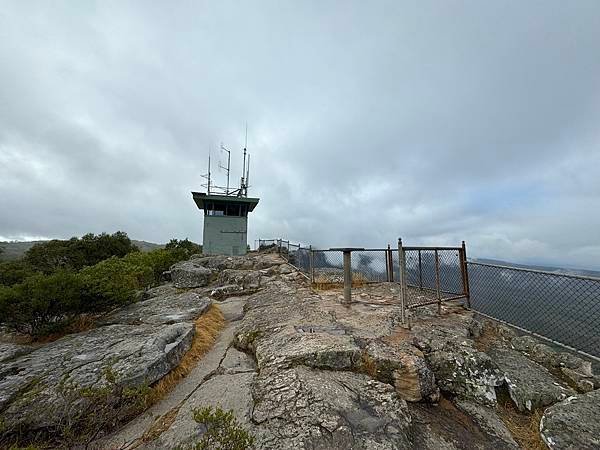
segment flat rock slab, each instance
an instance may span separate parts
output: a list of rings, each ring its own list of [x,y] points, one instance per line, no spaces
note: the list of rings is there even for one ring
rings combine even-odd
[[[469,416],[478,426],[482,432],[486,434],[491,441],[492,445],[497,449],[516,450],[520,448],[514,439],[504,423],[497,414],[495,408],[483,406],[466,400],[456,399],[455,404],[458,409]]]
[[[196,320],[201,315],[211,306],[212,300],[197,293],[191,292],[184,292],[161,296],[153,297],[147,300],[131,304],[124,308],[118,310],[103,319],[102,324],[129,324],[133,325],[145,323],[158,325],[161,324],[169,324]]]
[[[600,405],[600,389],[592,392],[571,397],[546,409],[540,424],[540,431],[542,439],[550,449],[590,450],[600,448]]]
[[[4,425],[11,428],[25,422],[34,429],[53,424],[60,419],[68,403],[73,403],[68,398],[77,393],[80,388],[99,388],[108,385],[107,372],[113,373],[116,384],[132,387],[153,383],[161,378],[179,363],[182,356],[190,347],[194,333],[193,322],[167,325],[152,325],[146,324],[134,326],[120,324],[110,325],[62,338],[2,366],[0,370],[0,408]],[[78,406],[74,403],[70,406],[71,412]],[[69,395],[64,395],[67,388]]]
[[[35,347],[10,343],[0,343],[0,362],[4,362],[15,358],[25,354],[29,353],[35,349]]]
[[[492,348],[488,353],[503,373],[510,397],[521,412],[529,411],[551,405],[576,393],[570,388],[562,385],[558,379],[542,366],[532,361],[519,352],[504,348]]]
[[[255,353],[258,364],[261,369],[267,366],[287,367],[291,365],[300,364],[316,368],[321,368],[333,370],[351,370],[356,367],[361,355],[361,350],[356,344],[352,336],[326,333],[322,332],[310,333],[300,332],[294,327],[287,328],[259,339],[257,344]]]
[[[285,370],[263,371],[255,380],[253,392],[254,406],[252,417],[254,423],[258,424],[254,432],[257,438],[256,447],[260,449],[396,449],[411,448],[410,419],[405,402],[398,397],[392,386],[373,380],[365,375],[348,372],[325,371],[299,366]]]
[[[226,411],[231,410],[240,424],[247,429],[251,426],[250,418],[253,407],[253,402],[251,394],[251,388],[252,382],[256,375],[253,371],[248,373],[224,374],[215,376],[206,381],[184,403],[178,411],[177,416],[169,429],[160,435],[158,439],[148,444],[145,448],[158,449],[165,449],[192,445],[201,435],[204,431],[204,427],[193,420],[193,409],[210,406],[219,407]]]

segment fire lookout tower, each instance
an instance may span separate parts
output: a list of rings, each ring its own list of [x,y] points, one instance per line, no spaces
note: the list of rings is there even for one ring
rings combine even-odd
[[[230,163],[231,152],[221,145],[221,150],[227,153],[227,167],[219,166],[227,172],[227,183],[226,187],[211,185],[211,178],[210,155],[208,163],[208,174],[202,176],[207,179],[207,183],[201,186],[206,187],[206,192],[192,192],[193,199],[199,209],[204,211],[203,242],[203,253],[210,255],[244,255],[247,251],[247,236],[248,214],[253,211],[260,199],[247,197],[249,176],[250,157],[245,147],[243,151],[244,159],[242,174],[240,181],[240,187],[230,189],[229,183]]]

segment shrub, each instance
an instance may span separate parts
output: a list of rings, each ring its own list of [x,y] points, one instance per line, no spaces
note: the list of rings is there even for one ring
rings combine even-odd
[[[231,410],[226,412],[219,407],[214,408],[210,407],[193,409],[192,413],[193,417],[196,422],[204,426],[206,430],[201,436],[199,441],[192,448],[195,450],[242,450],[251,449],[254,444],[254,437],[249,434],[239,423],[234,416]]]
[[[80,273],[83,288],[82,295],[82,305],[84,310],[96,312],[133,302],[137,299],[137,292],[147,286],[151,285],[153,281],[153,276],[151,268],[136,261],[128,261],[124,258],[113,257],[99,263],[94,266],[83,269]]]
[[[10,287],[6,287],[0,290],[0,315],[6,325],[18,331],[34,335],[47,334],[61,329],[74,317],[80,312],[80,306],[81,281],[77,274],[65,271],[59,271],[51,275],[45,276],[40,274],[29,277],[19,284]]]
[[[44,273],[50,273],[58,269],[63,268],[77,271],[87,266],[92,266],[103,260],[114,256],[122,257],[131,252],[139,250],[132,244],[126,233],[120,231],[111,235],[104,233],[99,235],[87,234],[80,238],[73,237],[69,240],[53,240],[36,244],[25,253],[24,260],[35,269]]]
[[[97,314],[136,301],[143,290],[159,283],[163,271],[168,270],[171,265],[189,256],[188,243],[168,249],[160,249],[145,253],[139,251],[129,252],[123,257],[112,256],[77,272],[70,270],[53,267],[50,273],[34,272],[33,263],[41,270],[49,270],[53,263],[64,266],[59,244],[50,243],[45,249],[51,249],[45,254],[46,259],[34,259],[41,255],[37,250],[31,254],[35,256],[32,263],[23,261],[0,264],[0,280],[4,286],[0,285],[0,322],[15,330],[35,336],[65,332],[76,317],[83,314]],[[121,235],[109,252],[122,252],[130,250],[122,241],[125,239]],[[109,235],[94,236],[86,234],[81,241],[100,242]],[[73,263],[76,259],[71,253],[69,265],[77,265],[81,263]],[[95,252],[96,257],[100,257],[100,252]],[[117,250],[119,241],[123,245]],[[83,260],[90,261],[89,255]],[[94,247],[86,244],[88,249]]]
[[[166,244],[165,249],[168,250],[185,250],[188,256],[194,254],[202,252],[202,246],[190,241],[187,238],[183,240],[171,239],[169,243]]]
[[[0,263],[0,285],[11,286],[23,282],[27,278],[36,274],[37,273],[32,266],[24,261],[12,261]]]

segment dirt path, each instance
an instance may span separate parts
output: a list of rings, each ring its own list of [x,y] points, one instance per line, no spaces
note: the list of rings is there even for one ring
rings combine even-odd
[[[164,448],[169,446],[163,439],[163,433],[168,435],[171,427],[179,414],[210,402],[210,398],[205,399],[197,395],[204,385],[214,376],[228,370],[221,367],[229,354],[238,353],[235,349],[230,348],[238,322],[243,316],[244,297],[232,297],[217,304],[228,323],[217,339],[212,349],[199,361],[197,365],[167,396],[113,434],[91,445],[92,449],[116,449],[129,450],[137,448]],[[182,422],[190,426],[194,426],[189,413],[189,420],[177,421],[177,427]],[[250,367],[247,371],[254,370]]]

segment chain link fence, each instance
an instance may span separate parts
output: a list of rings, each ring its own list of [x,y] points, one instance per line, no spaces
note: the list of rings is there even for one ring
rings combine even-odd
[[[395,282],[401,286],[400,301],[406,311],[423,306],[437,303],[440,310],[443,301],[465,299],[465,305],[478,313],[577,352],[600,359],[600,278],[587,277],[468,261],[464,244],[460,247],[404,247],[400,242],[398,248],[364,249],[351,249],[350,267],[352,286],[383,282]],[[338,287],[344,285],[344,253],[342,249],[315,249],[280,239],[259,240],[259,249],[276,251],[297,268],[319,287]]]
[[[468,261],[469,279],[472,309],[494,319],[502,321],[560,344],[596,357],[600,357],[600,279],[519,268],[473,262]]]

